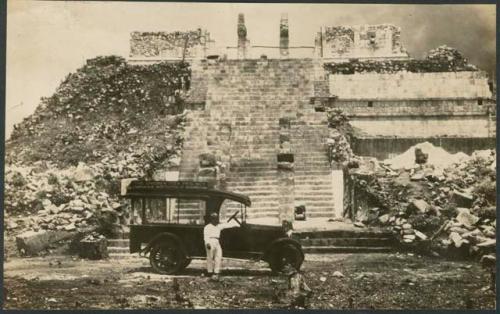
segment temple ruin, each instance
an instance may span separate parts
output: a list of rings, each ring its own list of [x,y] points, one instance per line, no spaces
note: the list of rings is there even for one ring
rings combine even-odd
[[[328,160],[325,143],[329,133],[325,112],[329,109],[341,109],[360,132],[353,140],[353,149],[356,154],[384,159],[400,153],[419,142],[429,141],[451,152],[463,151],[469,153],[477,149],[495,147],[495,104],[487,75],[468,63],[466,59],[447,48],[441,47],[425,59],[413,59],[403,47],[400,29],[393,25],[323,26],[313,40],[315,45],[298,47],[290,46],[289,39],[294,34],[289,28],[287,15],[282,15],[279,25],[279,37],[277,46],[263,46],[248,40],[244,16],[239,14],[235,31],[236,47],[219,47],[206,30],[187,32],[133,32],[131,38],[129,62],[138,64],[166,61],[173,62],[184,60],[190,62],[192,73],[188,102],[192,109],[187,126],[187,137],[180,167],[170,171],[178,171],[180,180],[213,180],[218,186],[249,195],[254,203],[248,214],[250,219],[282,219],[295,204],[306,205],[308,217],[334,218],[344,215],[343,172]],[[200,156],[212,154],[218,162],[207,167],[200,166]]]

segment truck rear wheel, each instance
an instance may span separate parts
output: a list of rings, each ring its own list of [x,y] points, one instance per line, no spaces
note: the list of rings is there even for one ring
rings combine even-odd
[[[286,244],[284,245],[280,245],[272,254],[269,261],[269,265],[273,273],[277,273],[282,271],[286,264],[289,264],[296,269],[299,270],[303,262],[304,258],[302,252],[294,246],[290,244]]]
[[[162,274],[174,274],[183,269],[189,264],[186,257],[179,244],[174,241],[170,239],[161,240],[154,244],[151,250],[149,255],[150,263],[155,272]]]

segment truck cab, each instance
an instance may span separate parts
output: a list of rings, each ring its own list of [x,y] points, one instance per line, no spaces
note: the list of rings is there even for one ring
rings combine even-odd
[[[166,274],[174,274],[187,267],[192,259],[204,259],[206,255],[203,237],[203,230],[208,221],[208,217],[212,212],[216,212],[222,220],[225,216],[228,221],[235,220],[240,227],[231,228],[222,230],[220,241],[224,257],[260,260],[268,262],[273,272],[280,272],[287,263],[299,270],[304,258],[300,243],[288,236],[286,227],[278,226],[247,224],[246,219],[247,207],[251,206],[251,199],[246,195],[210,188],[207,183],[191,181],[132,181],[128,187],[125,196],[130,199],[132,207],[132,223],[130,227],[130,253],[137,253],[149,257],[150,263],[156,272]],[[222,206],[226,212],[221,213]]]

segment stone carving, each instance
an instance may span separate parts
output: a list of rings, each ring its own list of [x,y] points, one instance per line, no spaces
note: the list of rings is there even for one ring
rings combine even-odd
[[[386,24],[380,25],[344,26],[339,26],[325,27],[323,31],[318,33],[315,44],[317,50],[321,51],[320,57],[333,58],[368,58],[372,57],[383,58],[408,58],[406,50],[402,47],[400,37],[400,29],[393,25]]]

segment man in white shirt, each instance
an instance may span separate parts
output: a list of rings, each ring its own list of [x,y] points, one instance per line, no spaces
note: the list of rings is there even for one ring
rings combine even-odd
[[[207,270],[208,274],[212,279],[217,280],[220,272],[220,268],[222,259],[222,249],[219,242],[220,234],[223,229],[238,227],[239,225],[236,221],[232,221],[225,223],[219,224],[219,219],[218,214],[214,212],[210,214],[209,218],[209,222],[204,228],[204,239],[207,257]]]

